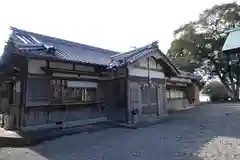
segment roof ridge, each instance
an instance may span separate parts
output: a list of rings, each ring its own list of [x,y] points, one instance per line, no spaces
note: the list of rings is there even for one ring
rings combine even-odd
[[[116,58],[120,56],[125,54],[129,54],[129,53],[138,51],[138,52],[134,54],[136,54],[142,51],[143,50],[153,48],[158,48],[158,41],[153,41],[153,42],[147,45],[142,46],[137,48],[136,49],[125,52],[110,56],[110,58]]]

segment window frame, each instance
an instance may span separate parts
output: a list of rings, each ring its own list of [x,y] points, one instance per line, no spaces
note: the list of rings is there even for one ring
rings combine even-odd
[[[30,80],[33,79],[39,80],[37,81],[32,81],[31,83],[31,87],[29,89],[28,87],[27,102],[31,106],[48,105],[63,104],[79,103],[90,102],[96,102],[97,100],[97,87],[89,88],[91,87],[67,87],[67,82],[70,80],[56,78],[48,79],[44,77],[43,78],[35,77],[31,77]],[[38,96],[38,94],[42,94],[42,91],[38,90],[40,85],[40,89],[44,83],[43,81],[42,80],[42,79],[46,80],[46,84],[50,85],[45,88],[50,89],[44,96]],[[39,84],[37,82],[39,81],[43,83]]]

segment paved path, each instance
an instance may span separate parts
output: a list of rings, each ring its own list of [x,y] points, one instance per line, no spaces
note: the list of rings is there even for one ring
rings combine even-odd
[[[214,159],[223,160],[240,159],[240,104],[212,104],[196,109],[174,115],[178,117],[178,118],[172,121],[161,124],[135,130],[118,128],[112,128],[98,132],[77,134],[77,135],[68,136],[44,143],[35,147],[23,148],[4,148],[0,149],[0,160],[43,160],[47,159],[58,160],[68,160],[72,159],[81,160],[151,160],[181,160],[191,159],[195,160],[204,159]]]

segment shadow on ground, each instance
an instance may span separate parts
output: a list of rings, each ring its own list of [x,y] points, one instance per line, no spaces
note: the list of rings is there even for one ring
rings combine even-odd
[[[239,123],[240,117],[240,104],[234,103],[236,104],[206,104],[200,108],[195,109],[188,111],[173,114],[173,120],[165,123],[143,128],[133,130],[121,128],[106,128],[103,130],[97,130],[93,132],[85,132],[78,134],[64,137],[51,141],[45,142],[37,146],[25,148],[5,148],[1,150],[3,151],[0,155],[0,159],[49,159],[55,160],[75,159],[79,159],[83,160],[88,159],[103,159],[109,160],[116,159],[133,160],[138,159],[149,160],[147,159],[156,160],[163,159],[163,160],[186,159],[200,160],[205,158],[208,159],[215,157],[219,159],[225,156],[223,152],[225,148],[218,145],[213,145],[210,143],[220,137],[228,137],[237,140],[240,136],[240,127]],[[227,155],[238,157],[237,153],[239,146],[232,144],[232,151],[227,149],[227,152],[233,152]],[[221,145],[226,145],[225,142]]]

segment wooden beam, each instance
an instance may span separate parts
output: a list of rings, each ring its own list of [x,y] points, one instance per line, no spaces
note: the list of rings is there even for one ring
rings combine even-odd
[[[25,108],[25,112],[36,111],[49,111],[64,110],[68,109],[73,110],[84,108],[91,108],[98,107],[98,103],[99,104],[105,103],[101,101],[95,101],[93,102],[85,102],[73,103],[57,104],[40,105],[36,106],[28,106]]]
[[[76,65],[74,63],[73,65],[73,69],[75,72],[76,69]]]
[[[73,70],[63,69],[53,68],[41,67],[42,70],[47,73],[55,73],[53,72],[58,73],[64,73],[71,74],[84,75],[88,75],[101,76],[101,73],[89,72],[83,71],[79,71]]]
[[[50,64],[49,60],[47,60],[46,63],[46,67],[49,68]]]

